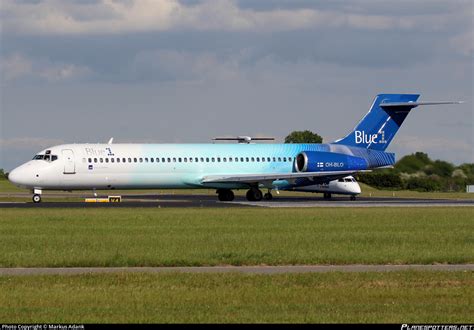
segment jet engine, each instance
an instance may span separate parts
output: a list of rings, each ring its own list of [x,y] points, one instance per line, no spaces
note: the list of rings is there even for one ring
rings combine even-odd
[[[297,172],[309,172],[332,171],[348,171],[353,170],[355,171],[367,169],[368,165],[366,159],[350,155],[328,152],[305,151],[298,154],[295,159],[295,167]]]

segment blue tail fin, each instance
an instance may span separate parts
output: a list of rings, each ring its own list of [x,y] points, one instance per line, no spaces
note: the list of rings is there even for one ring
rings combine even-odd
[[[408,102],[416,102],[420,94],[379,94],[376,97],[369,111],[365,116],[358,124],[352,132],[345,137],[332,143],[384,151],[390,143],[409,112],[415,106],[403,106]],[[384,103],[395,104],[400,106],[383,106]]]

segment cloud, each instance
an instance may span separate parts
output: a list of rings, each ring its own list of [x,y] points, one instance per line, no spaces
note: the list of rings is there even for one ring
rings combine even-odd
[[[14,53],[8,56],[4,56],[0,65],[1,67],[2,81],[9,82],[22,79],[27,79],[39,81],[58,82],[77,80],[91,75],[92,71],[88,67],[69,63],[54,63],[46,59],[36,59],[34,60],[19,53]]]
[[[0,138],[0,148],[4,149],[25,150],[40,150],[50,146],[63,144],[65,140],[57,139],[46,138],[36,137],[23,137],[19,138]]]
[[[434,13],[416,16],[401,14],[397,16],[381,13],[368,13],[357,10],[361,5],[344,6],[342,11],[340,4],[333,8],[297,7],[286,6],[280,7],[270,7],[258,10],[248,7],[241,8],[236,2],[230,0],[204,1],[187,5],[176,0],[132,0],[126,1],[108,0],[83,2],[79,1],[45,0],[40,2],[22,3],[7,0],[2,9],[2,16],[5,32],[34,35],[106,34],[177,30],[181,29],[225,31],[283,31],[312,28],[348,28],[376,30],[421,28],[433,31],[442,29],[452,22],[454,15],[450,13]],[[461,2],[461,6],[470,6],[464,2]]]

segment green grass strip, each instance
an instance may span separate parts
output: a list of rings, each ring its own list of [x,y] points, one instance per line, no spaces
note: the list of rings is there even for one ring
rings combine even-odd
[[[397,264],[474,263],[474,208],[416,208],[286,209],[111,209],[2,209],[0,216],[0,267],[70,267],[93,266],[167,266],[324,264]]]
[[[283,322],[302,323],[306,322],[407,323],[472,323],[474,319],[474,278],[472,272],[400,272],[396,273],[343,273],[263,275],[223,274],[112,274],[69,276],[54,276],[0,277],[0,320],[9,323],[94,323],[109,322],[113,323],[212,322]]]

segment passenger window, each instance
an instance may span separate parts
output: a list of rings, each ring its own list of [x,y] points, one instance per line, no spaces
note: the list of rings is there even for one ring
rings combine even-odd
[[[271,162],[271,158],[269,157],[267,157],[267,161],[270,162]]]
[[[132,159],[130,158],[128,158],[128,162],[131,163],[132,161]]]
[[[148,158],[145,158],[145,162],[148,162]]]
[[[286,157],[283,157],[283,161],[286,162]]]
[[[156,160],[157,164],[158,163],[160,162],[160,158],[157,157]]]
[[[265,157],[262,157],[262,162],[265,162]]]
[[[126,158],[122,158],[122,162],[125,163],[126,163]]]
[[[97,158],[94,158],[94,163],[97,163]]]
[[[179,157],[178,160],[180,162],[182,162],[182,158]]]
[[[88,162],[91,163],[92,163],[92,159],[90,158],[88,158]]]
[[[221,161],[220,157],[217,157],[217,161],[220,162]]]
[[[154,162],[154,158],[150,158],[150,162],[154,163],[152,162]]]
[[[99,158],[100,163],[103,163],[103,158]]]
[[[109,161],[109,159],[107,158],[105,158],[105,162],[108,163]]]
[[[273,157],[273,162],[276,162],[276,157]]]
[[[197,157],[195,157],[195,162],[199,162],[199,158]],[[203,162],[203,158],[201,158],[201,162]]]
[[[206,162],[209,162],[209,158],[206,158]]]
[[[259,162],[260,162],[260,158],[258,157],[256,157],[256,161]]]
[[[246,162],[249,162],[249,158],[247,156],[246,158]]]
[[[143,158],[139,158],[139,162],[142,163],[143,162]]]
[[[278,161],[281,162],[282,161],[281,157],[278,157]]]
[[[224,162],[226,162],[226,158],[224,156],[223,161]]]
[[[244,158],[242,156],[240,159],[241,162],[244,162]]]
[[[183,160],[185,161],[183,162],[187,162],[187,158],[185,156]]]
[[[116,161],[118,163],[120,163],[120,158],[117,158]]]
[[[113,163],[116,161],[114,160],[116,159],[112,158],[109,160]]]
[[[231,157],[229,157],[229,162],[232,162],[233,160],[233,158]]]
[[[212,162],[215,162],[215,158],[213,156],[211,159]]]
[[[171,162],[171,158],[167,158],[167,162],[170,163]]]
[[[191,156],[189,159],[189,162],[193,162],[193,158]]]
[[[174,156],[173,158],[173,162],[176,162],[176,158]]]

